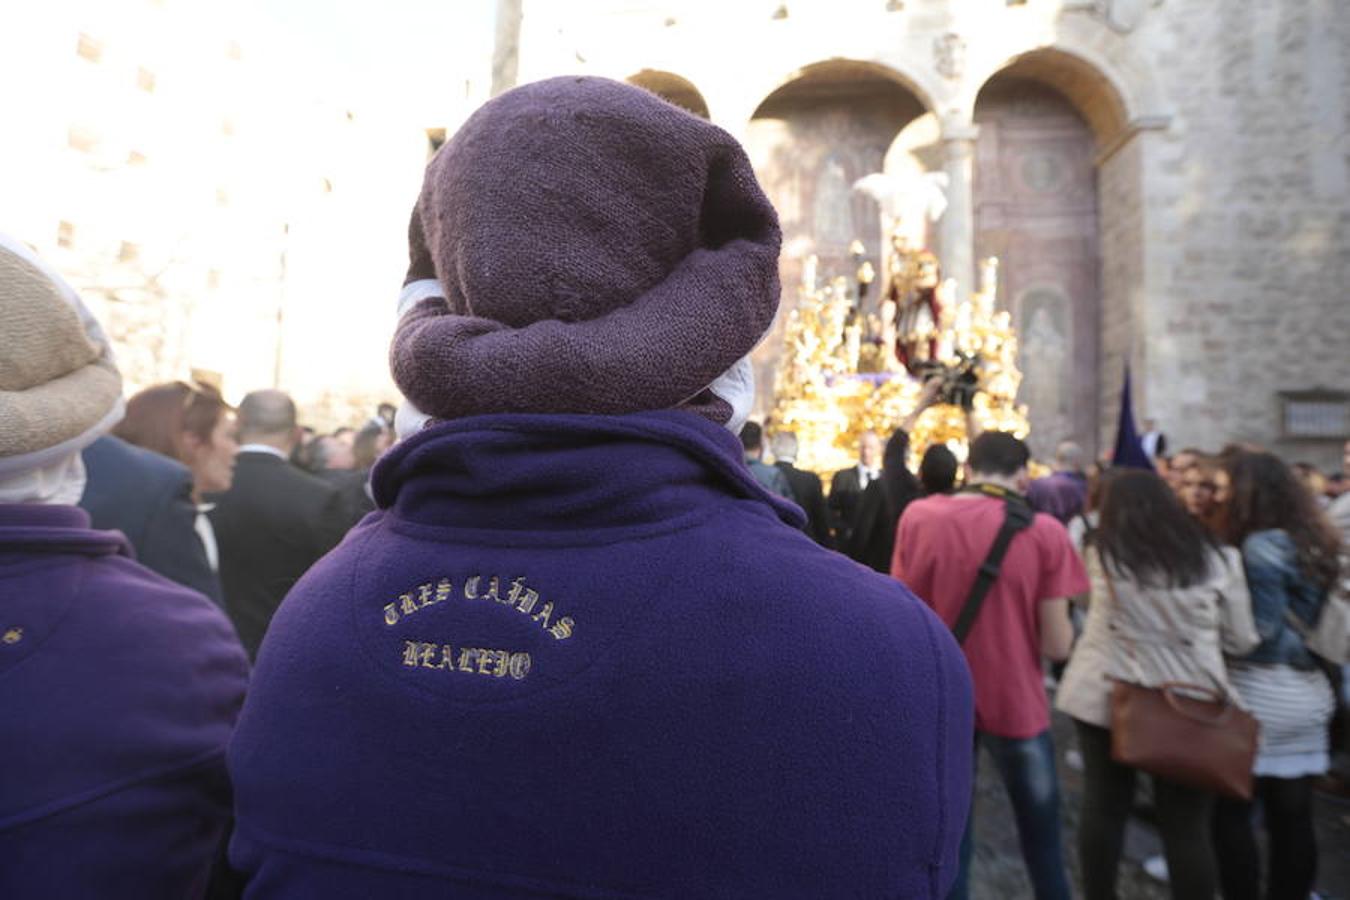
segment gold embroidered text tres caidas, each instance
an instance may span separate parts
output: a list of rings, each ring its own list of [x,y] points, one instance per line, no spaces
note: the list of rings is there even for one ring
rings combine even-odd
[[[576,624],[572,617],[556,615],[554,602],[546,601],[541,604],[539,592],[526,586],[524,576],[511,579],[507,588],[502,590],[503,579],[498,576],[473,575],[464,581],[461,595],[465,601],[492,601],[527,617],[557,640],[565,640],[573,635]],[[392,626],[426,608],[447,601],[454,593],[452,580],[446,577],[419,586],[383,607],[383,616],[386,626]]]

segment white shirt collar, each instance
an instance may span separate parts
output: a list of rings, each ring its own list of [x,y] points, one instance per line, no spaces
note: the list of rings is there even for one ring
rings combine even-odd
[[[214,504],[203,504],[198,506],[198,512],[194,522],[194,528],[203,546],[210,569],[214,573],[219,573],[219,549],[212,525],[206,514],[210,509],[214,508]]]
[[[288,455],[280,449],[265,444],[253,443],[250,443],[239,446],[239,453],[250,452],[270,454],[285,461],[289,461]]]

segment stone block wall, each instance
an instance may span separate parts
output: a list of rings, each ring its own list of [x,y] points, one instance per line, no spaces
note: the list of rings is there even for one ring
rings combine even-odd
[[[1145,136],[1146,312],[1140,358],[1146,373],[1145,405],[1158,416],[1176,443],[1214,447],[1231,440],[1256,441],[1287,456],[1333,467],[1340,455],[1338,443],[1281,441],[1278,392],[1315,387],[1350,390],[1350,10],[1332,0],[1209,3],[1171,0],[1139,36],[1154,57],[1176,115],[1167,134]]]
[[[1100,447],[1109,450],[1114,444],[1125,365],[1135,350],[1142,350],[1135,338],[1140,306],[1143,302],[1144,256],[1144,211],[1140,189],[1144,143],[1150,136],[1138,135],[1101,163],[1098,168],[1099,234],[1102,257],[1100,280],[1099,402]],[[1143,373],[1136,370],[1134,376],[1137,380]]]

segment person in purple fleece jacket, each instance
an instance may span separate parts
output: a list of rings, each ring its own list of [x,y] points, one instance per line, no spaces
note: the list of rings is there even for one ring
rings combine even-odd
[[[230,819],[231,796],[224,764],[225,745],[242,703],[247,676],[247,659],[226,617],[210,600],[137,564],[121,532],[91,530],[89,514],[77,506],[86,480],[81,451],[122,418],[121,382],[105,336],[69,286],[18,242],[0,235],[0,699],[0,898],[96,898],[189,898],[203,896]]]
[[[600,79],[567,77],[520,87],[484,105],[430,163],[410,231],[412,262],[390,364],[408,402],[397,417],[404,439],[377,464],[372,481],[377,509],[293,588],[273,620],[229,754],[238,818],[229,858],[246,879],[245,897],[940,898],[952,882],[971,789],[972,701],[968,670],[946,627],[901,584],[820,547],[801,531],[801,509],[765,491],[747,471],[736,435],[754,394],[745,357],[771,323],[778,299],[779,226],[741,148],[726,132],[636,88]]]

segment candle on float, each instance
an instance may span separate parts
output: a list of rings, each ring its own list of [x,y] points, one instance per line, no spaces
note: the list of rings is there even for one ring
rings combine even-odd
[[[809,291],[815,289],[817,277],[818,257],[813,254],[807,258],[803,264],[802,277],[802,284],[805,289]]]

